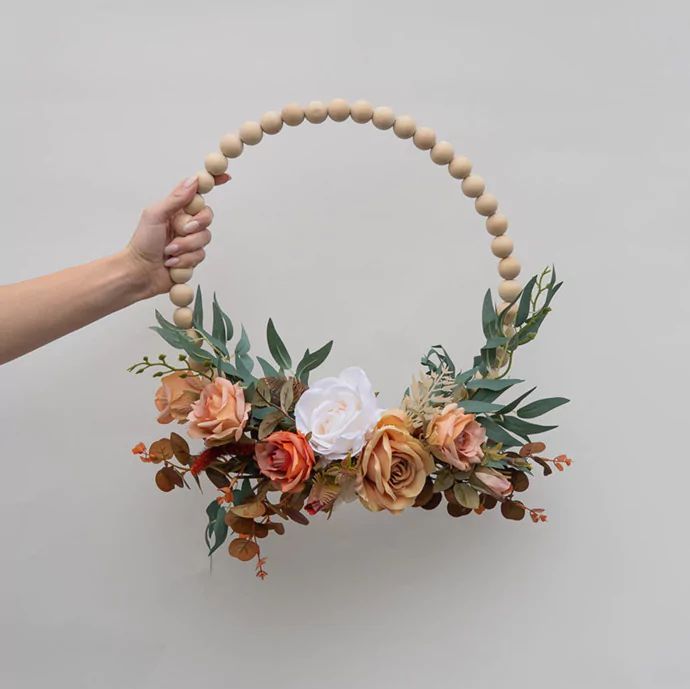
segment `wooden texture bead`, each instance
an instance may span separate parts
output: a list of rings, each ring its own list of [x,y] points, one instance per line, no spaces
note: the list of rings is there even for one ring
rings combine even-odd
[[[513,241],[508,235],[502,235],[492,240],[491,245],[491,251],[496,257],[505,258],[511,255],[513,251]]]
[[[181,284],[182,283],[186,283],[192,278],[193,274],[193,268],[171,268],[169,272],[171,280],[175,283]]]
[[[489,233],[490,234],[497,237],[503,235],[506,231],[508,227],[508,220],[506,216],[500,213],[497,213],[487,218],[486,223],[486,228]]]
[[[320,101],[311,101],[306,107],[304,112],[306,119],[313,124],[318,124],[324,122],[328,115],[328,109],[326,105]]]
[[[283,124],[283,120],[279,112],[273,111],[268,111],[261,117],[260,124],[262,129],[266,134],[273,135],[281,131]]]
[[[416,129],[413,138],[414,145],[421,150],[428,150],[432,149],[436,142],[436,136],[434,130],[428,127],[421,127]]]
[[[440,165],[446,165],[450,163],[454,155],[454,150],[452,145],[446,141],[440,141],[434,145],[430,152],[430,156],[433,162]]]
[[[382,130],[386,130],[393,126],[395,119],[395,115],[392,109],[386,106],[379,106],[374,109],[372,119],[374,126]]]
[[[305,117],[304,109],[298,103],[291,103],[282,108],[281,115],[284,123],[290,126],[296,126],[302,123]]]
[[[228,160],[222,152],[218,151],[207,154],[205,161],[205,169],[212,175],[221,175],[227,170],[228,164]]]
[[[186,336],[196,344],[201,345],[204,341],[202,336],[193,328],[185,331]]]
[[[180,307],[175,310],[173,314],[173,321],[177,327],[187,329],[191,327],[193,323],[193,312],[190,308],[186,307]]]
[[[510,309],[504,318],[504,323],[509,324],[514,322],[517,312],[518,304],[514,304],[511,308],[509,302],[504,301],[499,304],[497,308],[497,312],[500,316],[509,306]]]
[[[243,144],[238,134],[234,133],[228,133],[221,138],[219,146],[222,153],[228,158],[236,158],[240,156],[243,150]]]
[[[358,123],[367,123],[372,119],[373,113],[373,107],[367,100],[359,100],[351,105],[351,118]]]
[[[520,274],[521,270],[521,266],[518,260],[513,255],[500,260],[498,268],[499,275],[506,280],[512,280]]]
[[[522,290],[520,283],[514,280],[505,280],[499,285],[498,292],[500,297],[506,302],[511,302],[517,298]]]
[[[484,181],[480,176],[472,174],[464,179],[461,186],[463,192],[467,197],[474,198],[481,196],[485,189],[485,185]]]
[[[413,136],[416,130],[416,124],[414,119],[407,115],[404,115],[397,118],[393,126],[394,132],[400,139],[407,139]]]
[[[214,176],[206,170],[197,172],[197,189],[200,194],[204,194],[208,193],[213,189],[215,185],[215,181]]]
[[[206,206],[202,195],[196,194],[190,203],[184,208],[185,212],[191,215],[195,215],[202,210]]]
[[[451,176],[457,179],[464,179],[470,175],[472,168],[472,163],[466,156],[456,156],[449,162],[449,172]]]
[[[194,299],[194,290],[189,284],[174,284],[169,292],[170,301],[175,305],[179,307],[184,307],[189,305]]]
[[[172,227],[176,235],[180,235],[184,234],[183,230],[185,226],[188,222],[192,221],[192,216],[186,213],[179,213],[173,218],[172,223]]]
[[[240,127],[239,134],[241,141],[248,145],[256,145],[263,139],[263,131],[259,123],[252,121],[247,121]]]
[[[494,214],[498,207],[498,200],[492,193],[484,193],[475,200],[475,208],[478,213],[483,216],[490,216]]]
[[[341,122],[347,119],[350,114],[350,107],[347,101],[341,98],[337,98],[329,102],[328,109],[328,114],[332,121]]]

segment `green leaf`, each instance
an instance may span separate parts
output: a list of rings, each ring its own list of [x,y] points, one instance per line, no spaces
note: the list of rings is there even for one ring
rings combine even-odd
[[[257,360],[261,367],[265,377],[280,377],[279,371],[273,367],[270,363],[263,358],[257,355]]]
[[[269,318],[267,326],[267,338],[269,350],[274,359],[281,369],[290,369],[292,362],[287,349],[279,335],[274,325],[273,321]]]
[[[485,337],[490,338],[498,333],[498,318],[492,298],[491,291],[488,289],[484,297],[482,309],[482,326]]]
[[[516,412],[518,416],[524,419],[535,418],[569,402],[569,399],[561,397],[552,397],[535,401],[522,407]]]
[[[503,447],[505,448],[517,446],[522,446],[523,442],[514,437],[501,427],[492,419],[488,417],[479,417],[478,420],[481,425],[486,429],[487,437],[497,443],[502,443]]]
[[[462,386],[466,384],[477,372],[477,368],[474,367],[466,371],[458,374],[455,378],[455,382],[456,386]]]
[[[474,399],[470,399],[466,400],[462,400],[458,402],[458,406],[462,407],[466,413],[472,413],[476,414],[496,412],[502,409],[504,405],[482,401],[478,401]]]
[[[254,496],[249,479],[245,478],[241,484],[240,488],[233,490],[233,503],[238,506]]]
[[[479,493],[466,483],[456,483],[453,490],[456,500],[464,507],[471,509],[475,509],[479,507],[480,503]]]
[[[229,339],[226,335],[226,329],[224,315],[222,310],[218,303],[216,295],[214,292],[212,305],[213,311],[212,333],[213,337],[226,343]]]
[[[533,434],[542,433],[556,428],[557,426],[553,425],[549,426],[541,425],[527,422],[512,416],[506,416],[496,422],[500,424],[500,425],[510,431],[523,437],[527,437]]]
[[[534,287],[537,281],[537,276],[533,276],[528,282],[522,292],[517,311],[515,322],[516,327],[518,327],[524,323],[529,315],[531,295]]]
[[[193,310],[193,323],[194,327],[199,328],[203,328],[203,307],[202,292],[200,286],[197,286],[196,296],[195,298]]]
[[[304,356],[297,366],[296,373],[296,377],[305,384],[308,384],[309,373],[323,363],[332,349],[333,341],[331,340],[315,352],[311,353],[307,350]]]
[[[263,440],[275,430],[284,417],[283,413],[279,410],[273,410],[267,414],[261,422],[259,426],[258,433],[259,440]]]
[[[472,397],[472,400],[478,402],[493,402],[499,397],[500,397],[503,392],[502,390],[496,391],[481,389],[475,392]]]
[[[287,413],[292,405],[294,400],[293,380],[286,380],[286,382],[282,385],[279,396],[280,400],[280,406],[283,411]]]
[[[529,390],[521,395],[511,402],[500,409],[501,414],[506,414],[514,410],[519,404],[523,400],[533,392],[536,388],[535,386]]]
[[[209,549],[209,557],[225,542],[228,532],[228,528],[225,522],[225,510],[214,500],[207,506],[206,511],[209,521],[205,533],[205,538],[206,544]]]
[[[501,379],[478,379],[466,382],[466,388],[472,390],[477,389],[481,389],[495,391],[503,391],[516,384],[523,382],[521,379],[515,379],[503,378]]]
[[[485,344],[482,349],[495,349],[499,347],[504,346],[509,340],[509,338],[502,336],[495,336],[488,338]]]
[[[253,369],[254,363],[252,358],[247,354],[250,350],[250,342],[244,326],[242,326],[241,335],[235,349],[235,363],[237,368],[240,372],[244,371],[250,374]]]

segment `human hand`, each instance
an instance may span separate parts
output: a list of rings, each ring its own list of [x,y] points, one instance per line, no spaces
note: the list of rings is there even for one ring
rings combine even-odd
[[[204,247],[210,242],[211,234],[208,228],[213,219],[213,212],[208,206],[192,217],[183,210],[190,202],[196,193],[198,180],[193,176],[178,184],[167,197],[147,208],[143,211],[138,225],[125,251],[141,281],[143,296],[148,297],[167,292],[173,284],[169,276],[168,268],[177,267],[183,268],[194,267],[204,259],[205,255]],[[230,178],[226,173],[215,178],[217,185],[226,183]]]

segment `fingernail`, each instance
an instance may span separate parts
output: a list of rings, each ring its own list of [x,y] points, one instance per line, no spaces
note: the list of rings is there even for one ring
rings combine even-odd
[[[179,245],[175,244],[171,244],[166,247],[165,248],[164,253],[168,255],[176,254],[179,249]]]
[[[197,177],[195,176],[191,176],[184,181],[183,187],[187,189],[191,188],[196,182],[197,181]]]
[[[186,223],[183,227],[183,234],[187,234],[191,233],[195,231],[200,227],[200,223],[195,220]]]
[[[166,267],[172,267],[178,264],[180,259],[175,257],[176,258],[171,258],[167,260],[164,264]]]

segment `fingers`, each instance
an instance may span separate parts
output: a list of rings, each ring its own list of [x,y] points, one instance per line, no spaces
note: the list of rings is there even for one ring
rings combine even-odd
[[[224,174],[218,175],[214,177],[215,182],[216,186],[224,184],[230,180],[231,178],[229,174],[225,173]]]
[[[173,218],[172,226],[176,235],[181,236],[185,236],[206,228],[210,225],[214,217],[212,209],[207,206],[194,216],[184,213],[180,213]]]
[[[153,219],[159,222],[167,220],[190,203],[196,194],[197,186],[197,178],[194,176],[188,178],[176,186],[169,195],[149,208],[147,210]]]
[[[203,248],[171,258],[165,262],[165,267],[188,268],[194,268],[205,259],[205,252]]]
[[[168,258],[165,262],[165,267],[190,267],[186,264],[183,264],[183,259],[187,256],[191,256],[208,244],[211,239],[211,234],[208,229],[204,229],[183,237],[176,237],[165,249],[165,254]]]

